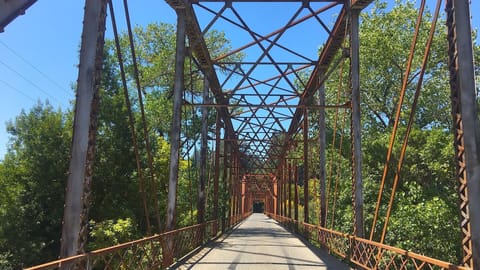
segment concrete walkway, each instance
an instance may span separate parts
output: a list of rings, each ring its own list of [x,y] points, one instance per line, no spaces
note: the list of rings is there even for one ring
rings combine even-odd
[[[176,269],[193,269],[197,270],[208,269],[259,269],[263,270],[270,269],[318,269],[339,270],[350,269],[344,264],[338,261],[323,251],[309,248],[300,240],[282,227],[274,220],[262,214],[253,214],[225,237],[220,239],[206,247],[189,259]]]

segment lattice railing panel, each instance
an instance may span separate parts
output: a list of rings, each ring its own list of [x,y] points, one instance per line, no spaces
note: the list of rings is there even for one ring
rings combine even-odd
[[[324,228],[311,224],[302,223],[291,219],[273,214],[267,214],[272,218],[276,220],[287,228],[300,233],[311,242],[317,243],[321,246],[329,250],[329,252],[349,261],[353,264],[365,269],[400,270],[438,270],[442,269],[455,270],[466,270],[471,268],[459,266],[432,258],[383,244]]]
[[[59,269],[63,270],[78,269],[148,269],[163,269],[205,243],[218,235],[219,221],[215,220],[204,223],[184,228],[114,246],[67,258],[28,268],[26,270],[38,270]],[[236,225],[252,213],[245,213],[247,214],[231,217],[231,226]]]

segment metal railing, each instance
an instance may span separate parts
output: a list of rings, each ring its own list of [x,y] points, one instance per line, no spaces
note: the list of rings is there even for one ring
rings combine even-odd
[[[97,250],[31,267],[25,270],[75,269],[164,269],[194,250],[220,234],[219,226],[220,220],[214,220],[203,223],[179,229],[114,246]],[[250,213],[236,216],[229,217],[227,228],[231,228],[250,215]]]
[[[456,265],[394,247],[328,229],[320,227],[316,225],[300,222],[286,217],[276,215],[271,213],[267,213],[268,216],[274,219],[290,230],[298,233],[305,237],[309,242],[316,243],[327,249],[332,253],[364,269],[406,270],[435,269],[462,270],[467,270],[471,268]]]

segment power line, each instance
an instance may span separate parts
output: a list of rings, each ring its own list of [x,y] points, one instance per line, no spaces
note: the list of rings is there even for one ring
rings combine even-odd
[[[7,82],[0,79],[0,83],[1,82],[10,88],[26,97],[27,98],[33,101],[34,103],[35,101],[35,99],[24,92],[13,86]]]
[[[59,100],[50,94],[45,90],[40,87],[29,79],[11,67],[0,60],[0,64],[1,64],[11,71],[13,72],[29,83],[36,88],[46,95],[48,96],[60,104],[63,104]]]
[[[0,44],[1,44],[6,48],[13,54],[19,58],[40,74],[50,82],[58,88],[66,93],[71,94],[71,92],[64,89],[59,83],[55,81],[49,76],[45,73],[43,72],[35,66],[25,58],[17,52],[2,41],[0,39]]]

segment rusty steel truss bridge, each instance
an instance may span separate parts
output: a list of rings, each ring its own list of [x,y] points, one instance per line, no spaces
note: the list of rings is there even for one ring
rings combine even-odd
[[[373,0],[276,0],[166,0],[177,16],[175,73],[168,196],[168,207],[164,233],[128,243],[83,254],[86,237],[89,195],[97,127],[98,104],[105,31],[109,12],[118,47],[118,36],[112,2],[107,0],[86,0],[81,46],[73,138],[62,234],[61,259],[31,269],[110,269],[114,267],[152,269],[167,267],[176,260],[239,222],[251,212],[254,202],[262,202],[269,216],[360,268],[371,269],[480,269],[480,131],[477,113],[469,0],[454,0],[438,1],[432,25],[433,30],[440,6],[446,8],[448,47],[455,153],[460,204],[463,256],[462,264],[458,266],[386,245],[384,240],[393,199],[391,197],[380,241],[374,241],[375,225],[379,215],[378,204],[370,235],[365,235],[363,211],[360,81],[359,40],[360,14]],[[325,111],[344,112],[348,118],[351,146],[351,168],[353,215],[353,234],[347,235],[327,228]],[[181,125],[183,108],[202,108],[202,122],[198,208],[198,225],[181,229],[175,229],[177,185],[182,144]],[[308,160],[312,157],[311,141],[318,143],[319,189],[319,224],[309,224],[309,185],[302,185],[305,200],[303,220],[299,220],[298,205],[299,195],[297,182],[301,173],[306,180],[311,174]],[[0,0],[0,30],[25,11],[37,0]],[[201,73],[203,80],[203,99],[188,100],[183,93],[188,86],[185,61],[192,62]],[[346,94],[332,103],[326,103],[325,84],[344,62],[348,83],[341,88]],[[206,152],[209,145],[213,150],[213,213],[217,216],[211,221],[205,221]],[[232,49],[220,55],[214,55],[204,37],[212,29],[224,30],[232,40]],[[387,159],[392,155],[392,144],[398,127],[413,51],[411,51],[402,88]],[[230,209],[226,218],[218,216],[218,195],[220,186],[228,188]],[[208,110],[217,112],[214,136],[209,136],[207,121]],[[136,60],[127,2],[124,3],[134,65]],[[136,66],[134,66],[143,124],[145,120],[141,87]],[[267,30],[256,16],[262,14],[278,28]],[[309,131],[314,120],[319,134],[314,137]],[[402,148],[400,163],[405,155],[407,139]],[[381,195],[387,173],[385,169],[380,190]],[[286,9],[290,11],[288,17],[276,11]],[[431,38],[423,55],[428,56]],[[420,15],[426,1],[420,1]],[[133,132],[133,144],[139,143]],[[148,224],[149,232],[156,225]],[[394,189],[398,180],[398,174],[394,180]],[[119,52],[118,57],[122,66],[122,56]],[[301,153],[290,154],[299,148]],[[147,157],[151,166],[152,154]],[[158,229],[161,222],[157,215]]]

